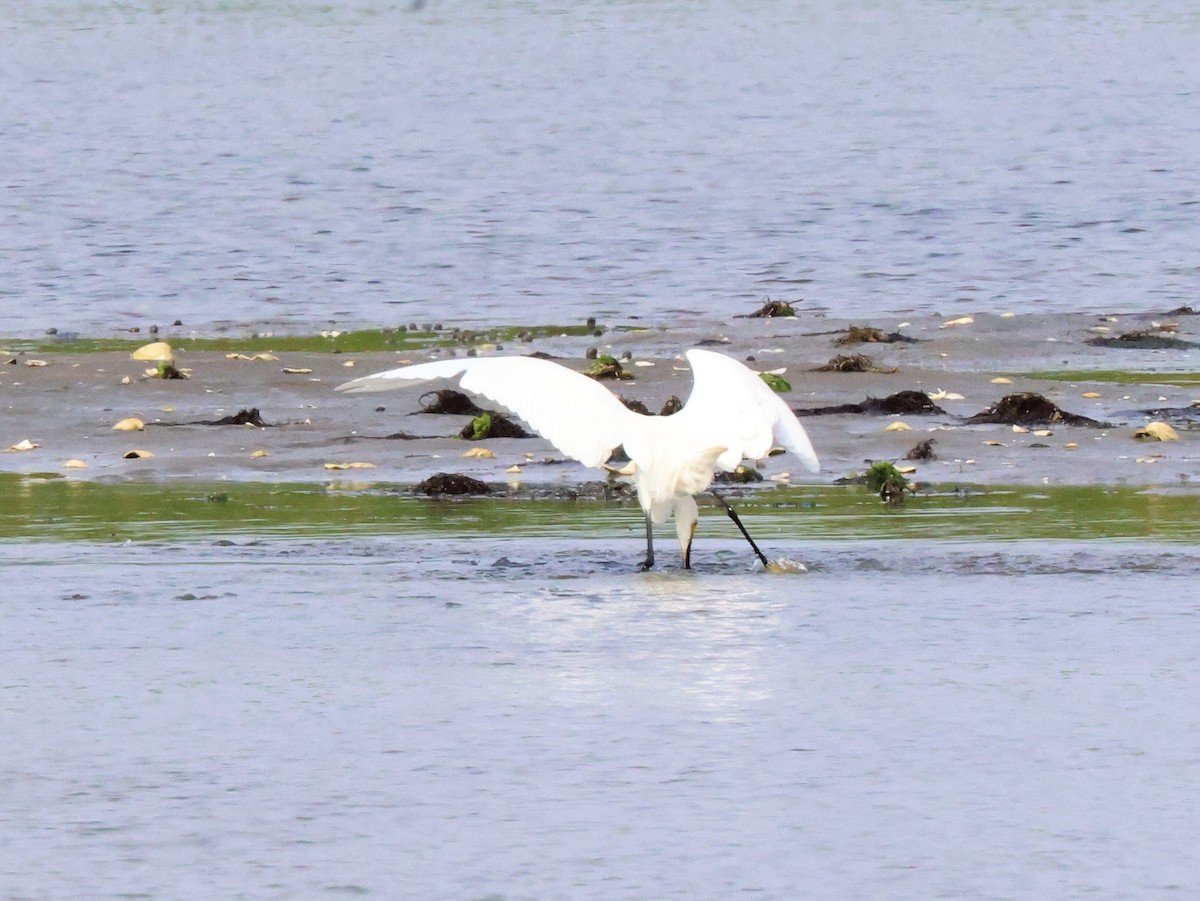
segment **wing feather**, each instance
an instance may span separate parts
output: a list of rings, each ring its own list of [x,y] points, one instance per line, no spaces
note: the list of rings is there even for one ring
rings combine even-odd
[[[513,412],[564,454],[589,466],[599,466],[608,458],[640,417],[628,409],[605,387],[593,379],[551,361],[528,357],[496,357],[492,358],[458,358],[402,367],[358,379],[339,386],[337,390],[354,393],[399,388],[409,381],[461,377],[459,384],[463,389],[487,398]]]
[[[690,425],[701,433],[703,442],[728,448],[716,461],[719,468],[733,470],[743,458],[757,459],[765,456],[776,441],[799,458],[806,468],[814,472],[819,471],[819,461],[805,430],[787,404],[753,371],[730,357],[710,351],[694,349],[686,353],[694,378],[693,391],[680,415],[687,415]]]

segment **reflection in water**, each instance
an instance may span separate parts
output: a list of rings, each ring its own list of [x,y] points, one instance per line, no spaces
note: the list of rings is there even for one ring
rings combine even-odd
[[[561,664],[554,677],[568,691],[589,695],[641,691],[676,709],[692,709],[705,716],[736,716],[747,704],[768,701],[773,691],[770,674],[761,668],[761,647],[776,627],[776,611],[790,596],[789,579],[778,580],[762,574],[712,577],[694,572],[639,574],[593,581],[585,590],[544,589],[545,601],[522,611],[530,622],[531,638],[559,651]],[[630,658],[639,659],[651,673],[628,668]],[[675,646],[673,654],[663,655],[663,645]]]

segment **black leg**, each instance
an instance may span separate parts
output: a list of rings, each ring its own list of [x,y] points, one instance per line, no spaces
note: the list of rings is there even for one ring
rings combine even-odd
[[[738,516],[731,506],[713,489],[712,494],[724,508],[729,516],[737,526],[741,533],[748,542],[759,559],[765,567],[769,565],[769,561],[751,537]]]
[[[646,530],[646,541],[647,545],[646,558],[641,568],[645,571],[652,569],[655,561],[653,546],[653,539],[652,522],[648,513],[645,520]]]

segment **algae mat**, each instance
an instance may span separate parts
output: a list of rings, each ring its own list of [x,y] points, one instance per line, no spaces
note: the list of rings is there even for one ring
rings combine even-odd
[[[410,486],[366,485],[351,490],[300,483],[224,483],[87,482],[49,475],[0,476],[0,538],[31,541],[48,540],[132,541],[199,540],[224,536],[396,536],[403,539],[437,536],[543,537],[569,535],[583,543],[591,537],[641,536],[642,513],[633,502],[562,496],[536,497],[527,492],[476,499],[431,499],[413,494]],[[1200,538],[1195,489],[996,486],[933,490],[913,496],[902,507],[888,508],[860,486],[775,487],[750,492],[734,501],[756,535],[781,543],[823,539],[1017,540],[1035,538],[1055,540],[1132,539],[1193,542]],[[737,538],[733,527],[710,499],[703,498],[699,539]]]

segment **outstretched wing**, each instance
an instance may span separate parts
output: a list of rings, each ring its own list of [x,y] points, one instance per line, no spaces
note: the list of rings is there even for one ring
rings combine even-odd
[[[716,460],[719,468],[731,470],[744,458],[756,459],[765,456],[776,441],[799,458],[806,468],[814,472],[819,471],[819,461],[805,430],[789,407],[755,372],[730,357],[710,351],[694,349],[685,353],[693,373],[694,386],[685,407],[678,415],[687,415],[691,427],[703,435],[703,442],[728,449]]]
[[[529,357],[497,357],[493,358],[456,358],[403,367],[360,378],[339,386],[336,390],[354,393],[402,388],[408,381],[461,377],[459,384],[463,389],[490,399],[512,411],[564,454],[589,466],[600,466],[622,442],[639,415],[630,411],[607,389],[595,380],[551,361]]]

